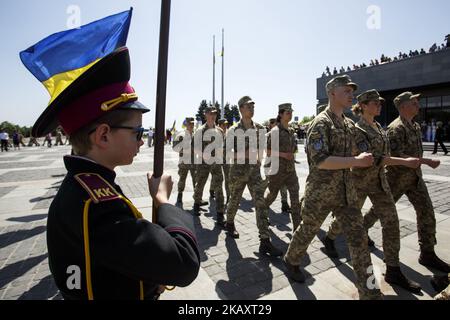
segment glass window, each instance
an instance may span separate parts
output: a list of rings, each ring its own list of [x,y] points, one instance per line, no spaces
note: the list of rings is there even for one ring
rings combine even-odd
[[[450,96],[443,96],[442,99],[442,105],[445,109],[446,108],[450,107]]]
[[[438,96],[440,97],[429,97],[427,103],[427,108],[440,108],[442,107],[442,103],[441,99],[442,97]]]
[[[427,107],[427,98],[421,98],[419,99],[420,107],[421,108],[426,109]]]

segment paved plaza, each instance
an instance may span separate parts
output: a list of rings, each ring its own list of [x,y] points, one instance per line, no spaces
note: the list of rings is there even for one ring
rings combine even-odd
[[[238,240],[228,237],[225,231],[215,225],[215,207],[213,199],[200,217],[194,219],[201,253],[201,268],[198,278],[191,286],[164,293],[161,298],[168,300],[190,299],[194,300],[211,299],[226,299],[249,300],[259,299],[304,300],[325,299],[342,300],[357,299],[357,291],[353,284],[353,276],[349,254],[343,237],[336,239],[340,259],[330,259],[322,251],[322,239],[331,219],[326,220],[319,234],[308,249],[308,254],[302,262],[307,274],[306,284],[292,283],[285,275],[285,268],[280,258],[270,258],[258,254],[259,242],[255,214],[250,195],[246,188],[236,219],[236,227],[241,236]],[[63,163],[63,156],[70,153],[70,146],[23,148],[19,151],[4,152],[0,154],[0,300],[61,299],[49,270],[46,240],[46,221],[48,209],[66,172]],[[402,268],[409,277],[422,285],[423,295],[414,295],[399,288],[388,285],[383,279],[385,269],[381,244],[381,232],[379,222],[368,233],[377,245],[371,254],[377,279],[386,299],[432,299],[435,293],[429,281],[434,272],[418,264],[419,251],[417,237],[416,217],[413,208],[406,198],[402,198],[397,205],[401,230],[401,254]],[[436,212],[438,244],[436,250],[439,256],[450,262],[450,156],[436,155],[426,152],[425,156],[441,159],[441,166],[435,170],[423,166],[424,175]],[[153,166],[153,149],[144,145],[132,165],[117,168],[117,183],[147,218],[151,219],[151,204],[145,175]],[[269,210],[273,243],[285,251],[292,236],[292,224],[288,214],[281,213],[281,202],[279,197]],[[176,202],[177,155],[166,145],[165,156],[165,171],[172,175],[175,182],[171,202]],[[300,194],[303,194],[308,171],[306,156],[301,147],[298,156],[297,172],[300,180]],[[193,204],[193,188],[189,177],[184,195],[184,209],[191,211]],[[204,200],[209,200],[209,180],[204,191]],[[366,201],[365,212],[370,206],[370,202]]]

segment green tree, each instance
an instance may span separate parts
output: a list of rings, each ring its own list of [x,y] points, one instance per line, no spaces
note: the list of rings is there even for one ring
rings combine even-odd
[[[314,116],[304,116],[300,123],[303,124],[307,123],[311,121],[316,117]]]
[[[233,122],[233,117],[236,121],[240,121],[240,116],[239,112],[238,107],[234,105],[232,106],[231,107],[229,103],[227,103],[224,108],[224,116],[231,125]],[[202,100],[198,108],[198,110],[196,114],[196,119],[202,121],[202,123],[205,123],[206,121],[204,114],[205,109],[209,106],[211,106],[211,103],[209,103],[205,100]],[[220,105],[216,102],[215,106],[217,110],[218,116],[216,122],[220,119],[221,111]]]

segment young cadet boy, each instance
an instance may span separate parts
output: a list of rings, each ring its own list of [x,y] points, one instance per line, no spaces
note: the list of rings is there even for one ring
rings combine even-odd
[[[64,299],[157,299],[166,285],[177,286],[187,286],[197,277],[200,262],[192,215],[168,203],[173,182],[168,175],[158,179],[148,176],[149,187],[159,219],[153,223],[146,220],[126,196],[115,182],[114,167],[131,164],[143,143],[142,114],[150,110],[137,101],[138,97],[128,82],[130,77],[130,65],[128,48],[122,47],[103,58],[79,77],[50,104],[34,125],[32,136],[41,136],[51,131],[59,124],[70,137],[74,155],[63,157],[68,172],[49,210],[47,228],[47,240],[50,270]]]

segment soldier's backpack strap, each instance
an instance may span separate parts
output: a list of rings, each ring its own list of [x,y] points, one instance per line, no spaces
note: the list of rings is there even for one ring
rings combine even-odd
[[[134,205],[125,197],[116,191],[114,187],[99,175],[95,173],[83,173],[73,176],[88,193],[90,197],[84,204],[83,215],[83,236],[84,244],[85,264],[86,280],[88,300],[94,300],[92,282],[91,263],[89,233],[89,221],[88,217],[90,204],[93,202],[97,204],[101,202],[121,199],[128,205],[136,219],[143,219],[142,215]],[[143,281],[139,279],[139,291],[137,294],[140,300],[144,300],[144,288]]]

